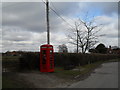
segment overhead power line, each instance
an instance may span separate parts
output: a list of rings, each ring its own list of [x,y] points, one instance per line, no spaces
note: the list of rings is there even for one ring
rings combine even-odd
[[[54,5],[52,2],[50,2],[53,8],[58,12],[59,11]],[[74,20],[68,17],[71,21],[76,22]],[[60,13],[59,12],[59,14],[60,14]],[[63,13],[62,12],[62,14],[63,14]]]
[[[49,9],[50,9],[60,18],[65,22],[73,29],[73,26],[69,23],[59,14],[51,7],[49,5]],[[47,3],[42,0],[42,1],[45,5]]]

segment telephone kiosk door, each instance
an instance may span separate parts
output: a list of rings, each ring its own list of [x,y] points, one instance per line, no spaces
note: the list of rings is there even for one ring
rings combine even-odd
[[[40,49],[41,49],[40,52],[40,72],[54,72],[54,59],[53,46],[51,45],[42,45]]]

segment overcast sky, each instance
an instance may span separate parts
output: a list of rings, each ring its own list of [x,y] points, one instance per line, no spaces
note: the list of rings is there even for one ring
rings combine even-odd
[[[66,38],[69,31],[74,24],[73,24],[76,19],[80,18],[84,20],[85,18],[85,13],[88,12],[89,14],[89,18],[93,18],[91,17],[97,18],[97,23],[100,24],[104,24],[104,28],[98,33],[101,34],[107,34],[104,36],[99,38],[99,42],[97,45],[102,42],[107,48],[109,45],[114,46],[118,46],[118,3],[116,2],[52,2],[51,4],[50,2],[50,7],[54,9],[58,14],[65,19],[68,23],[67,23],[59,17],[51,10],[50,11],[50,42],[54,47],[55,51],[58,51],[58,45],[65,44],[68,46],[68,51],[73,51],[76,47],[68,43],[70,39]],[[0,30],[2,30],[2,42],[3,47],[2,50],[3,52],[8,51],[20,50],[27,51],[39,51],[39,50],[40,45],[46,44],[46,21],[45,8],[45,4],[42,2],[3,2],[2,5],[2,29],[1,28]]]

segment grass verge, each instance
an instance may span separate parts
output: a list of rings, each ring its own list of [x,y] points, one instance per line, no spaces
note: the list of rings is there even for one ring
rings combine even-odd
[[[91,72],[98,67],[103,63],[114,62],[119,62],[120,60],[120,59],[111,59],[113,60],[105,61],[101,61],[90,64],[89,64],[82,66],[78,66],[73,70],[65,70],[61,67],[55,67],[55,73],[54,74],[59,77],[62,78],[70,80],[69,79],[71,80],[72,79],[76,80],[80,80],[85,78],[90,75]]]
[[[101,65],[103,63],[101,62],[97,62],[95,63],[89,64],[82,66],[77,66],[75,69],[71,70],[65,70],[61,67],[55,67],[55,73],[54,74],[59,77],[61,78],[68,79],[73,79],[77,77],[83,76],[88,73],[89,73],[97,67]]]

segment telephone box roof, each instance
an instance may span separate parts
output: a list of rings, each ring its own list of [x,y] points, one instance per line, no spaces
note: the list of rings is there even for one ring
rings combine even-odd
[[[52,45],[46,44],[44,45],[40,46],[42,47],[54,47]]]

